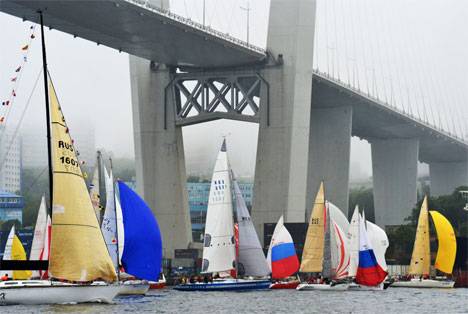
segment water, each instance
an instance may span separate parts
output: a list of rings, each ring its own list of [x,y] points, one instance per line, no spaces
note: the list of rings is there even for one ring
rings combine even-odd
[[[0,313],[4,314],[33,313],[96,313],[102,314],[111,313],[183,313],[187,314],[196,313],[210,314],[215,313],[331,313],[398,313],[402,314],[411,313],[468,313],[468,289],[449,289],[445,290],[429,289],[416,289],[390,288],[385,291],[366,292],[362,291],[334,292],[299,291],[291,290],[270,290],[251,292],[180,292],[169,289],[152,292],[143,297],[120,297],[116,299],[116,303],[111,305],[91,304],[39,306],[0,306]]]

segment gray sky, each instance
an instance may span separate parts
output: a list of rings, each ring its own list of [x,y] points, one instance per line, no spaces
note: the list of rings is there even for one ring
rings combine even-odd
[[[467,109],[464,102],[468,97],[468,2],[456,0],[327,0],[318,0],[314,67],[366,89],[399,108],[407,111],[410,102],[413,114],[423,116],[429,121],[459,134],[466,133]],[[46,31],[49,66],[64,111],[73,133],[73,128],[89,123],[94,124],[97,146],[106,148],[121,156],[134,156],[128,55],[57,31]],[[228,135],[233,167],[242,175],[253,174],[256,149],[257,125],[230,121],[218,121],[184,128],[187,166],[194,171],[210,170],[223,135]],[[0,13],[0,97],[5,98],[11,91],[11,78],[22,57],[20,48],[27,40],[31,23]],[[239,7],[247,5],[245,0],[206,0],[206,24],[242,39],[246,37],[246,12]],[[8,123],[10,126],[17,123],[41,66],[40,44],[38,35],[29,51],[29,58]],[[266,43],[269,0],[251,0],[251,42],[263,48]],[[31,128],[45,136],[42,85],[41,80],[33,96],[22,127]],[[352,176],[367,177],[371,175],[370,149],[368,143],[352,139]],[[172,0],[171,7],[174,12],[200,22],[202,17],[203,0]]]

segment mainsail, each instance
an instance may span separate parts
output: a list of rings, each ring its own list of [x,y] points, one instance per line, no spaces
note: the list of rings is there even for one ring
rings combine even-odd
[[[412,275],[430,275],[430,240],[429,229],[428,210],[428,206],[427,195],[423,201],[421,208],[416,231],[416,236],[413,250],[410,264],[408,273]]]
[[[49,78],[50,104],[52,131],[53,181],[54,182],[53,191],[51,243],[49,265],[49,275],[54,278],[72,281],[86,282],[95,280],[116,281],[116,273],[108,252],[99,227],[87,188],[66,122],[60,107],[55,90]]]
[[[237,181],[232,173],[234,189],[236,200],[236,210],[238,225],[239,240],[238,269],[239,275],[254,276],[267,276],[270,272],[259,240],[246,205]]]
[[[325,204],[323,182],[322,182],[317,193],[310,218],[303,251],[300,272],[322,272],[323,268],[326,224],[326,209]]]
[[[272,278],[277,279],[285,278],[290,276],[297,272],[299,268],[299,261],[297,257],[295,248],[292,237],[284,225],[283,220],[283,216],[281,216],[275,227],[271,240],[267,256],[267,261],[271,268],[272,274],[271,273]]]
[[[202,272],[206,273],[228,271],[235,268],[235,248],[233,212],[230,178],[230,168],[227,155],[225,139],[224,140],[216,161],[213,173],[209,197],[205,227],[203,254]]]
[[[43,195],[42,197],[36,221],[34,232],[29,259],[32,260],[40,260],[41,255],[44,250],[47,230],[47,212],[46,207],[45,198]],[[40,276],[39,271],[33,271],[32,278],[39,278]]]
[[[162,242],[160,230],[157,222],[151,210],[140,196],[139,196],[124,183],[118,180],[118,186],[122,211],[125,239],[125,243],[122,258],[122,262],[125,272],[136,277],[136,278],[157,281],[161,270],[162,254]]]
[[[116,270],[119,266],[118,246],[117,229],[117,222],[115,205],[114,190],[114,186],[112,170],[111,169],[109,173],[106,168],[103,166],[105,180],[106,196],[106,205],[104,215],[102,221],[101,228],[104,239],[110,256]]]
[[[356,206],[353,213],[348,231],[349,251],[350,257],[350,261],[348,269],[348,275],[351,277],[355,277],[357,272],[359,257],[359,218],[360,220],[359,209],[357,205]]]
[[[437,235],[438,241],[438,249],[434,266],[437,269],[445,273],[450,274],[452,273],[455,260],[456,256],[457,246],[455,234],[453,227],[450,223],[443,215],[436,211],[430,211],[435,227]]]

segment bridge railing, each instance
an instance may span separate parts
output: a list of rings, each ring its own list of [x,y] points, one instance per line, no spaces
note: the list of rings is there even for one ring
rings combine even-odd
[[[175,14],[170,11],[166,9],[155,6],[151,4],[144,0],[123,0],[126,2],[130,3],[164,16],[174,21],[179,22],[197,29],[201,31],[220,38],[224,40],[228,41],[234,44],[256,52],[262,54],[266,54],[265,50],[261,48],[229,35],[229,34],[218,31],[208,26],[203,25],[188,18]]]
[[[439,133],[443,135],[456,142],[465,146],[468,145],[468,141],[462,138],[457,135],[431,124],[427,121],[395,106],[393,106],[387,102],[382,100],[375,96],[356,87],[351,84],[336,78],[332,76],[325,72],[322,72],[317,69],[314,69],[314,75],[324,80],[331,82],[344,88],[350,90],[354,93],[389,110],[400,114],[416,123],[420,124],[434,132]]]

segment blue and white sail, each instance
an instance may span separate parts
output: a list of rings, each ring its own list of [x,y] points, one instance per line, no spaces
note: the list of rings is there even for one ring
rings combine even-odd
[[[139,279],[144,279],[153,281],[157,281],[161,270],[162,254],[162,242],[160,230],[157,222],[151,210],[141,197],[128,187],[125,183],[118,181],[118,186],[120,197],[120,203],[122,211],[124,232],[124,247],[121,261],[125,272]]]
[[[238,272],[238,275],[263,277],[264,276],[269,276],[270,270],[263,251],[245,202],[238,184],[234,176],[234,172],[232,175],[236,204],[236,210],[239,232]]]
[[[106,205],[104,215],[102,221],[101,228],[104,239],[110,256],[116,270],[119,266],[118,251],[117,224],[117,220],[115,206],[114,188],[113,177],[112,171],[108,172],[106,168],[103,166],[105,180],[106,196]]]

